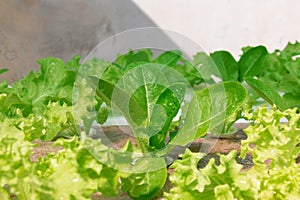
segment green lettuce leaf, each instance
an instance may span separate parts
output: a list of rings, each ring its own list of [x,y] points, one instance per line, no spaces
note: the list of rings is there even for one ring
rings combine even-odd
[[[173,173],[169,177],[173,187],[171,188],[169,193],[164,193],[164,197],[171,200],[176,199],[255,199],[257,193],[251,184],[247,184],[247,175],[240,172],[242,166],[235,162],[236,151],[232,151],[227,155],[220,155],[220,165],[215,164],[214,160],[210,160],[206,167],[202,169],[198,169],[197,164],[204,154],[198,153],[192,153],[187,149],[183,155],[181,155],[182,159],[177,161],[170,167],[175,169]]]
[[[52,102],[54,103],[49,102],[43,113],[39,114],[31,114],[26,118],[20,119],[19,126],[24,133],[27,140],[32,141],[35,139],[39,139],[43,140],[50,141],[58,137],[69,137],[73,136],[77,134],[79,130],[79,126],[75,124],[72,113],[72,107],[65,104],[61,105],[57,102]]]
[[[218,51],[211,54],[210,55],[216,66],[218,70],[218,73],[215,73],[216,76],[221,78],[224,81],[238,81],[239,75],[238,64],[231,54],[229,52],[225,51]]]
[[[300,166],[295,161],[300,152],[299,142],[300,144],[300,115],[295,108],[282,111],[279,110],[275,107],[268,109],[265,107],[260,107],[254,112],[246,112],[245,117],[254,122],[251,126],[244,130],[248,137],[248,139],[242,141],[241,156],[244,157],[247,153],[251,153],[253,157],[253,161],[254,165],[248,173],[252,177],[251,181],[257,182],[256,187],[259,194],[258,199],[296,199],[300,194],[299,178],[300,172]],[[287,123],[281,123],[281,119],[287,120]]]
[[[262,82],[261,80],[248,77],[249,78],[245,78],[245,80],[250,87],[256,91],[259,95],[261,97],[267,102],[272,105],[274,104],[278,106],[281,110],[284,110],[289,107],[279,94],[270,86],[265,82]]]
[[[115,67],[105,72],[102,78],[99,82],[97,92],[98,96],[105,101],[105,103],[121,112],[128,122],[137,138],[142,138],[148,147],[159,149],[163,147],[167,132],[172,120],[176,116],[184,97],[186,84],[176,71],[162,65],[158,64],[132,63],[129,67],[128,71],[122,71]],[[120,77],[119,81],[117,78],[109,79],[111,76],[109,75],[111,70],[116,72],[114,77]]]
[[[141,49],[136,52],[135,52],[132,50],[131,49],[128,53],[119,55],[118,56],[115,61],[114,63],[120,66],[125,67],[131,64],[131,63],[140,62],[150,62],[154,59],[152,58],[153,54],[152,51],[149,49]]]
[[[288,108],[292,108],[299,105],[294,101],[299,101],[300,92],[300,60],[298,57],[300,54],[300,45],[298,41],[294,43],[288,43],[286,47],[282,50],[276,50],[272,53],[265,54],[265,57],[260,65],[261,67],[260,71],[256,74],[257,78],[265,84],[274,89],[278,93],[294,98],[295,100],[290,101],[286,98],[283,99],[284,102],[287,103]]]
[[[9,119],[6,118],[1,124],[0,129],[0,140],[1,144],[0,149],[0,179],[1,195],[7,196],[7,195],[16,197],[19,199],[53,199],[51,196],[52,189],[48,187],[48,183],[36,174],[36,169],[34,164],[30,160],[30,156],[32,152],[33,148],[33,144],[25,140],[23,132],[15,127],[15,120]]]
[[[196,138],[204,136],[207,132],[217,128],[218,133],[220,133],[224,124],[226,119],[229,118],[241,109],[241,106],[247,102],[248,95],[246,90],[240,83],[234,82],[225,82],[223,83],[215,84],[199,91],[196,91],[189,105],[185,122],[182,127],[177,134],[170,143],[176,145],[185,145]]]
[[[167,177],[167,169],[165,164],[165,160],[162,158],[155,158],[149,159],[141,159],[135,164],[133,170],[132,168],[132,173],[126,174],[121,176],[122,186],[122,191],[123,191],[130,195],[131,198],[136,199],[152,199],[163,187],[166,181]],[[135,173],[135,171],[139,171],[141,167],[147,170],[143,173]],[[152,169],[153,164],[156,166]]]
[[[262,67],[262,63],[264,60],[266,54],[268,53],[265,47],[261,46],[256,47],[252,48],[251,48],[246,51],[241,57],[238,63],[239,67],[239,81],[241,82],[244,78],[249,77],[253,77],[257,75],[260,71]]]
[[[25,77],[17,82],[12,84],[12,88],[7,87],[2,89],[1,93],[5,93],[8,97],[6,103],[5,101],[5,106],[10,108],[15,107],[21,109],[24,116],[27,116],[32,113],[42,113],[49,101],[61,101],[71,105],[72,101],[72,95],[74,82],[79,68],[79,56],[75,56],[74,58],[65,65],[61,59],[51,57],[42,59],[38,61],[41,67],[37,74],[32,71]]]
[[[248,135],[248,139],[242,142],[242,148],[241,155],[244,156],[248,152],[252,152],[254,162],[259,164],[263,164],[266,160],[271,159],[272,161],[269,167],[272,168],[276,166],[276,168],[281,167],[289,166],[294,164],[297,157],[300,152],[300,148],[298,145],[300,142],[300,128],[299,123],[300,119],[300,115],[298,114],[296,109],[291,109],[283,111],[278,110],[274,107],[269,110],[265,107],[259,107],[256,112],[245,113],[245,117],[250,120],[252,120],[257,123],[251,126],[244,131]],[[288,123],[281,123],[282,119],[288,120]],[[251,143],[255,144],[255,148],[251,148],[249,144],[253,144]]]

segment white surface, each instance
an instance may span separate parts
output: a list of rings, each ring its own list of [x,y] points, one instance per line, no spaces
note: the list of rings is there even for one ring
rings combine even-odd
[[[195,40],[202,48],[208,52],[223,49],[231,50],[236,57],[241,53],[240,48],[247,45],[257,45],[261,44],[265,45],[272,51],[276,48],[282,48],[290,41],[300,40],[300,1],[294,0],[225,0],[137,0],[133,0],[159,27],[172,30],[177,31]]]

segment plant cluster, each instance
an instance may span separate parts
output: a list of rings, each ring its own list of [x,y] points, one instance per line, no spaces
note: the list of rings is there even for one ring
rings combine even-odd
[[[261,107],[256,110],[246,114],[246,118],[250,120],[252,124],[245,131],[248,137],[246,140],[242,141],[241,153],[240,157],[245,157],[247,153],[251,153],[253,158],[254,166],[250,169],[246,170],[242,170],[243,166],[237,163],[235,159],[237,152],[233,151],[226,155],[220,155],[220,165],[217,165],[212,158],[204,169],[197,169],[198,161],[205,155],[200,153],[193,153],[188,150],[181,156],[182,160],[178,160],[170,167],[175,169],[173,173],[169,176],[174,187],[164,195],[166,199],[259,199],[298,199],[300,195],[300,187],[299,183],[300,171],[300,165],[295,162],[300,152],[300,114],[294,109],[289,109],[283,112],[274,107],[268,110],[266,107]],[[283,124],[279,121],[284,118],[289,121]]]
[[[268,102],[275,105],[283,111],[287,108],[299,107],[299,90],[291,88],[291,83],[299,87],[299,59],[293,58],[300,53],[300,43],[289,44],[284,50],[269,54],[264,47],[247,47],[238,62],[229,52],[220,51],[207,55],[202,52],[195,55],[192,61],[187,61],[180,51],[166,51],[155,58],[149,48],[120,55],[112,63],[95,58],[80,65],[80,57],[76,56],[66,63],[57,58],[45,58],[38,61],[41,66],[39,72],[33,72],[10,86],[4,80],[0,85],[0,141],[2,145],[0,153],[1,199],[8,199],[14,195],[21,199],[89,199],[91,194],[98,191],[105,196],[117,196],[121,190],[134,199],[151,199],[161,190],[167,178],[167,162],[164,157],[176,145],[185,145],[197,138],[202,137],[209,131],[227,132],[237,119],[245,117],[251,120],[265,120],[265,115],[269,116],[269,120],[260,123],[268,129],[270,135],[278,127],[277,141],[268,135],[265,142],[259,137],[249,135],[248,143],[256,143],[257,148],[250,150],[245,142],[242,153],[252,151],[256,164],[251,171],[255,174],[265,166],[259,162],[270,158],[262,157],[265,146],[259,147],[260,143],[275,148],[274,142],[284,145],[290,141],[299,131],[299,119],[297,108],[283,112],[274,108],[270,111],[262,109],[255,113],[243,115],[243,108],[253,106],[259,96]],[[279,165],[285,164],[292,174],[298,173],[298,167],[280,157],[280,163],[272,161],[265,175],[253,176],[258,181],[238,185],[238,181],[252,181],[239,173],[239,165],[231,161],[235,154],[231,153],[227,156],[221,156],[222,166],[217,166],[211,161],[203,171],[197,169],[195,165],[200,155],[186,152],[181,161],[176,161],[174,165],[178,170],[171,175],[174,187],[165,198],[201,197],[208,188],[215,188],[206,195],[217,198],[250,197],[257,198],[266,194],[268,184],[269,174],[275,172]],[[103,125],[113,112],[119,112],[127,121],[137,142],[137,146],[128,141],[120,150],[106,146],[101,139],[91,139],[92,126],[95,121]],[[64,146],[58,153],[51,153],[35,162],[29,160],[35,146],[32,142],[36,139],[46,141],[55,141],[55,145]],[[293,159],[298,151],[296,147],[299,138],[294,138],[292,145],[296,148],[286,159]],[[229,178],[229,183],[223,181],[221,187],[215,187],[219,182],[220,173]],[[277,115],[288,119],[291,123],[285,126],[279,124]],[[282,156],[281,152],[287,153],[287,146],[282,146],[276,155]],[[179,188],[182,181],[191,188]],[[191,98],[186,100],[187,93],[192,87]],[[175,117],[181,112],[179,120],[175,122]],[[221,82],[216,81],[213,76],[221,78]],[[279,66],[280,72],[273,70]],[[294,185],[289,191],[297,189]],[[254,188],[261,192],[255,194]],[[280,89],[274,91],[275,85]],[[286,137],[278,136],[286,133]],[[279,194],[285,196],[286,191]],[[258,131],[263,132],[260,126]]]

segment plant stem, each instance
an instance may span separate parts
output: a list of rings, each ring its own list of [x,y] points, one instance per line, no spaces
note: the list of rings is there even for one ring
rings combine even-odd
[[[149,148],[148,141],[145,141],[148,139],[142,138],[137,138],[139,137],[136,138],[138,145],[143,153],[149,152]]]

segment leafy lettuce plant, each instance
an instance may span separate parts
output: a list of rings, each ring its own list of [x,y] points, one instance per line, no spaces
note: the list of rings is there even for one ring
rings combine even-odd
[[[186,80],[182,72],[188,64],[182,64],[182,58],[180,54],[172,52],[166,52],[154,59],[150,55],[149,50],[141,50],[135,53],[130,51],[128,54],[119,56],[114,63],[98,62],[88,63],[88,65],[93,65],[97,69],[105,68],[101,76],[97,77],[92,73],[85,69],[84,73],[91,74],[85,78],[89,81],[96,83],[96,94],[109,107],[116,110],[124,116],[128,123],[138,144],[138,148],[130,148],[121,153],[117,153],[102,151],[98,151],[99,145],[93,144],[93,142],[87,144],[88,148],[98,156],[102,163],[106,163],[111,168],[116,169],[124,174],[130,174],[125,177],[121,177],[122,190],[127,192],[132,198],[136,199],[151,198],[162,188],[166,180],[167,174],[165,157],[171,148],[176,145],[185,145],[194,139],[204,136],[206,132],[221,125],[225,119],[233,115],[247,100],[247,91],[240,83],[234,82],[226,82],[205,87],[204,89],[195,91],[190,102],[187,106],[187,114],[184,122],[179,126],[178,131],[172,134],[169,133],[174,118],[178,113],[184,100],[185,94],[191,80]]]
[[[135,54],[131,51],[128,55],[123,55],[117,58],[115,63],[109,66],[103,74],[98,83],[97,94],[106,104],[116,109],[124,115],[136,137],[141,148],[145,151],[151,151],[163,148],[166,144],[167,134],[174,118],[177,114],[185,97],[186,91],[192,81],[194,85],[196,81],[186,80],[184,71],[189,74],[201,74],[192,72],[192,70],[198,71],[192,64],[183,59],[180,53],[172,51],[165,52],[154,59],[146,55],[151,55],[148,50],[141,50]],[[181,128],[185,130],[178,133],[182,144],[187,143],[196,137],[201,137],[209,130],[223,123],[224,119],[234,115],[240,108],[247,98],[247,93],[243,87],[239,83],[229,82],[225,82],[207,87],[201,91],[196,91],[188,107],[187,115],[185,120],[189,126],[185,125]],[[170,142],[176,135],[172,135]],[[183,140],[182,137],[187,137],[187,140]]]
[[[0,140],[1,144],[0,149],[0,162],[1,166],[0,171],[0,195],[1,199],[12,199],[12,197],[16,197],[20,199],[48,199],[48,197],[51,197],[51,191],[46,187],[42,187],[47,185],[45,180],[41,179],[35,172],[35,164],[30,161],[30,156],[33,148],[33,144],[28,141],[26,141],[23,132],[18,129],[14,126],[14,120],[6,119],[1,122],[0,131]]]
[[[74,85],[80,66],[80,56],[74,56],[73,59],[65,63],[61,59],[52,57],[41,59],[38,62],[41,66],[39,71],[35,72],[31,71],[27,76],[13,84],[10,88],[5,80],[0,85],[0,91],[1,95],[6,97],[1,99],[0,110],[0,121],[5,118],[16,119],[15,126],[19,129],[23,131],[27,139],[31,141],[35,139],[50,140],[54,140],[59,137],[72,137],[80,132],[80,124],[76,123],[73,114],[73,101],[72,103]],[[94,116],[93,120],[97,120],[102,123],[106,120],[107,112],[98,106],[102,104],[102,99],[96,99],[96,100],[91,107],[95,108],[99,115]],[[80,108],[78,104],[76,108],[79,112],[84,113],[85,105]],[[90,89],[89,87],[84,87],[86,94]]]
[[[242,165],[235,163],[236,151],[232,151],[227,155],[220,155],[220,165],[217,165],[214,160],[210,160],[206,167],[200,170],[197,166],[199,160],[205,155],[200,153],[192,153],[188,150],[182,155],[182,159],[177,161],[170,167],[176,169],[170,176],[170,180],[174,187],[169,192],[164,195],[166,199],[198,199],[200,198],[213,199],[297,199],[300,194],[300,188],[299,184],[300,178],[300,165],[296,163],[296,159],[300,152],[300,115],[295,108],[281,111],[275,107],[268,109],[265,107],[259,107],[257,111],[246,112],[245,116],[253,122],[245,131],[248,138],[242,142],[241,155],[243,157],[250,153],[253,158],[254,166],[250,169],[246,171],[242,170]],[[280,122],[282,118],[286,118],[289,122],[285,123]]]
[[[187,149],[183,155],[181,160],[176,161],[171,167],[175,169],[169,178],[173,186],[170,190],[170,192],[164,194],[165,199],[173,200],[174,199],[213,199],[255,199],[256,192],[250,183],[246,183],[246,174],[241,174],[242,165],[235,162],[235,159],[237,152],[233,151],[226,155],[220,155],[220,165],[216,165],[213,159],[210,160],[206,167],[202,169],[198,169],[197,165],[200,159],[206,155],[204,154],[191,152]]]
[[[250,97],[248,103],[245,107],[252,107],[266,102],[271,105],[275,104],[282,111],[286,109],[296,107],[300,108],[299,101],[300,97],[299,93],[300,89],[300,65],[298,56],[300,53],[300,42],[288,43],[286,47],[282,50],[276,50],[270,54],[264,46],[248,47],[243,48],[243,53],[237,61],[228,51],[216,51],[209,55],[198,53],[195,60],[201,65],[200,71],[201,70],[207,79],[213,75],[223,81],[234,81],[242,83],[248,89]],[[232,124],[237,120],[244,117],[243,116],[242,110],[238,110],[233,118],[228,118],[223,127],[223,132],[225,133],[230,132]],[[264,101],[260,101],[261,97]]]
[[[230,80],[242,82],[246,82],[248,84],[251,98],[250,105],[252,106],[259,97],[263,98],[264,100],[272,105],[275,104],[279,109],[284,110],[289,108],[298,107],[299,109],[300,89],[300,60],[298,56],[300,53],[300,43],[296,41],[295,43],[288,43],[286,47],[282,50],[276,50],[270,54],[264,46],[248,47],[243,48],[243,53],[237,62],[230,53],[226,51],[219,51],[211,53],[210,56],[216,65],[220,73],[212,71],[210,72],[225,81]]]

